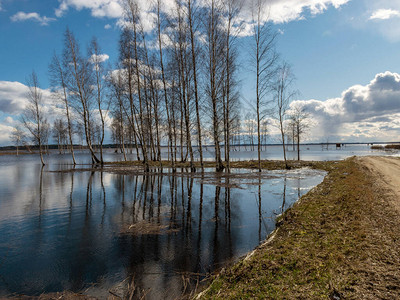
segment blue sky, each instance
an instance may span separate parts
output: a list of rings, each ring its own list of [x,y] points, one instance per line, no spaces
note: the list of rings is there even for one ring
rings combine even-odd
[[[375,0],[271,0],[271,18],[275,28],[280,32],[277,47],[282,57],[291,64],[296,78],[296,87],[300,92],[297,100],[308,107],[317,124],[306,139],[310,141],[321,141],[329,136],[331,140],[352,141],[397,140],[400,132],[400,81],[399,77],[400,67],[400,1]],[[10,144],[8,137],[21,111],[26,79],[33,69],[37,72],[42,89],[48,89],[48,65],[54,51],[59,53],[62,48],[63,34],[67,26],[75,33],[83,48],[93,36],[97,37],[103,53],[110,56],[109,62],[114,63],[118,57],[119,28],[117,24],[122,11],[117,0],[0,0],[0,145]],[[252,76],[243,70],[241,92],[247,98],[253,98]],[[241,38],[241,47],[245,48],[249,38]],[[174,1],[168,0],[166,7]]]

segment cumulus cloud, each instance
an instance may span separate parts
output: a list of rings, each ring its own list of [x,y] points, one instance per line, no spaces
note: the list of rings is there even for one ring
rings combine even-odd
[[[268,2],[269,4],[265,9],[263,13],[263,21],[271,21],[275,23],[285,23],[296,20],[300,20],[305,19],[306,13],[310,13],[312,15],[317,15],[322,13],[330,7],[339,8],[351,0],[273,0]],[[254,6],[255,0],[251,1],[245,1],[245,14],[244,19],[250,20],[252,7]]]
[[[59,7],[55,11],[56,16],[61,17],[70,7],[77,10],[88,9],[91,11],[92,16],[97,17],[120,18],[123,12],[121,1],[115,0],[98,0],[94,1],[88,0],[62,0]]]
[[[11,21],[16,22],[20,22],[29,20],[33,20],[38,22],[43,26],[47,26],[51,21],[55,21],[55,19],[53,18],[49,18],[45,16],[41,16],[37,13],[36,12],[26,13],[21,11],[10,17]]]
[[[339,8],[351,0],[271,0],[263,13],[263,22],[271,21],[275,23],[284,23],[296,20],[304,19],[307,13],[314,15],[321,14],[330,7]],[[60,5],[55,11],[56,16],[60,17],[67,12],[70,8],[78,10],[86,9],[90,10],[92,16],[100,18],[113,18],[118,20],[116,24],[120,26],[124,25],[123,14],[123,6],[121,0],[98,0],[94,1],[84,0],[60,0]],[[239,34],[242,36],[251,35],[252,9],[255,0],[244,1],[244,8],[236,23],[241,25],[242,29]],[[151,7],[152,1],[144,0],[138,0],[139,9],[143,23],[144,31],[149,32],[155,28],[155,15],[151,11]],[[172,0],[164,0],[162,10],[169,15],[176,13],[176,3]],[[198,3],[201,7],[209,5],[209,0],[199,0]],[[106,25],[108,30],[110,27]]]
[[[29,87],[19,82],[0,81],[0,113],[17,116],[21,114],[25,107],[27,102],[27,96],[29,91]],[[48,112],[50,114],[54,112],[55,107],[52,92],[46,89],[41,89],[42,96],[42,100],[44,104],[46,113]]]
[[[372,20],[377,20],[375,19],[382,20],[386,20],[395,17],[400,17],[400,11],[395,10],[391,9],[379,9],[375,11],[374,11],[370,17],[369,19]]]
[[[106,24],[104,27],[104,29],[107,29],[105,30],[111,29],[111,25],[110,24]]]
[[[326,136],[335,136],[349,139],[354,138],[366,140],[367,138],[379,140],[385,135],[380,131],[385,128],[386,139],[392,139],[398,137],[393,135],[393,131],[398,131],[400,120],[400,74],[387,72],[377,74],[373,80],[367,85],[356,85],[349,88],[342,93],[341,97],[325,100],[327,101],[313,100],[299,100],[295,101],[290,105],[301,105],[309,112],[318,125],[314,127],[313,136],[317,139]]]
[[[0,81],[0,112],[11,114],[17,114],[21,113],[25,106],[26,100],[26,96],[28,92],[28,87],[18,82]]]

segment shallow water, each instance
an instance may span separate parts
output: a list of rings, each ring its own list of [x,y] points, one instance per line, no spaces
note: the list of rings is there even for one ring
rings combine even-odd
[[[229,177],[215,175],[210,169],[202,176],[198,173],[193,177],[184,172],[178,176],[169,176],[168,171],[163,175],[122,175],[98,172],[75,172],[65,173],[48,171],[70,168],[68,156],[47,156],[49,163],[43,170],[33,156],[10,157],[0,157],[0,296],[18,293],[37,295],[46,292],[69,290],[105,298],[111,289],[114,294],[123,295],[127,284],[135,284],[137,297],[146,293],[148,299],[175,298],[195,287],[196,282],[209,273],[252,250],[274,229],[275,217],[292,204],[302,195],[323,180],[324,172],[306,169],[291,171],[265,171],[260,174],[247,170],[236,171]],[[82,154],[77,158],[83,161],[89,158]]]

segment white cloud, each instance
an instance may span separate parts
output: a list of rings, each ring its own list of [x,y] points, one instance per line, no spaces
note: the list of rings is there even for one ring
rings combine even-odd
[[[360,29],[364,29],[371,32],[376,32],[380,34],[384,37],[391,42],[400,42],[400,1],[386,0],[364,0],[364,13],[362,18],[356,18],[353,22],[356,27]]]
[[[18,82],[0,81],[0,112],[11,114],[17,114],[21,113],[25,106],[26,100],[26,96],[28,92],[28,87]]]
[[[38,22],[43,26],[45,26],[49,24],[49,22],[54,21],[56,20],[53,18],[49,18],[45,16],[41,16],[37,13],[36,12],[26,13],[21,11],[10,17],[11,21],[16,22],[20,21],[33,20]]]
[[[105,30],[111,29],[111,25],[110,24],[106,24],[104,27],[104,29],[107,29]]]
[[[321,14],[330,7],[338,9],[351,0],[271,0],[268,7],[263,14],[263,21],[271,21],[275,23],[284,23],[296,20],[305,19],[305,15],[309,13],[313,15]],[[60,0],[60,5],[55,11],[56,16],[60,17],[70,8],[78,10],[86,9],[90,10],[93,17],[104,18],[111,18],[118,19],[117,24],[120,26],[124,24],[123,15],[123,9],[122,0]],[[151,7],[152,1],[144,0],[138,0],[139,9],[145,32],[149,32],[155,28],[155,16],[151,11]],[[243,36],[251,34],[251,22],[252,18],[251,9],[253,1],[244,1],[244,8],[236,23],[243,27],[239,34]],[[162,10],[169,15],[174,15],[176,12],[176,5],[174,0],[165,0],[162,4]],[[199,0],[198,3],[201,7],[209,5],[208,0]]]
[[[356,85],[349,88],[342,93],[341,97],[325,100],[327,101],[311,100],[299,100],[295,101],[290,105],[301,105],[310,113],[312,118],[317,124],[313,129],[311,136],[317,140],[327,136],[334,136],[349,140],[357,138],[363,139],[363,141],[382,140],[382,139],[391,140],[398,139],[400,124],[400,74],[387,72],[377,74],[373,80],[367,85]],[[393,132],[397,132],[396,136]]]
[[[395,10],[391,9],[379,9],[375,11],[374,11],[370,17],[369,19],[372,20],[377,20],[375,19],[382,20],[386,20],[395,17],[400,17],[400,11]]]
[[[95,0],[97,1],[89,0],[62,0],[59,7],[55,10],[56,16],[61,17],[70,7],[77,10],[88,9],[91,11],[92,16],[97,17],[120,18],[123,12],[121,1],[115,0]]]
[[[0,81],[0,113],[17,116],[21,114],[25,107],[27,103],[27,99],[29,90],[28,86],[25,85],[19,82]],[[40,89],[42,96],[42,100],[45,107],[45,112],[49,114],[49,117],[56,110],[55,103],[52,92],[46,89]]]
[[[0,123],[0,145],[5,145],[3,146],[9,145],[11,144],[10,137],[11,134],[13,130],[13,127],[9,125],[5,125]]]
[[[271,21],[275,23],[286,23],[292,21],[305,19],[305,15],[308,11],[312,15],[320,14],[327,10],[330,6],[338,9],[342,6],[351,0],[271,0],[263,13],[263,21]],[[246,16],[244,19],[250,20],[251,14],[251,7],[253,6],[254,0],[252,1],[245,1],[245,12]]]
[[[89,62],[94,63],[101,63],[107,61],[109,59],[109,55],[105,54],[96,55],[94,54],[89,58]]]

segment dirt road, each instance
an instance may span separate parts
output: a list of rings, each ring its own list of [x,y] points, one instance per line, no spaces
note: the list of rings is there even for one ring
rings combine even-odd
[[[377,184],[384,190],[395,195],[397,199],[394,199],[393,203],[400,211],[400,159],[392,157],[361,157],[357,159],[370,171],[371,176],[373,176]]]

